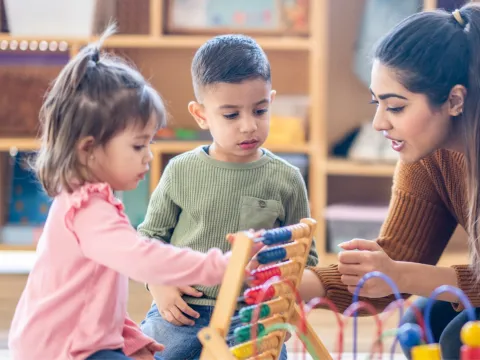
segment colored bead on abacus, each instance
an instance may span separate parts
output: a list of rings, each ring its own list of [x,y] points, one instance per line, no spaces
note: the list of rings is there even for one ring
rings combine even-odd
[[[271,314],[271,310],[269,306],[268,305],[263,303],[264,304],[257,305],[253,305],[240,309],[239,313],[240,321],[244,323],[248,323],[248,322],[252,321],[253,315],[257,307],[260,306],[260,310],[258,314],[258,318],[260,319],[268,316]]]

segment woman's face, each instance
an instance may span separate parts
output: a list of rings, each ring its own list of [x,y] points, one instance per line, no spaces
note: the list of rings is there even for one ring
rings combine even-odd
[[[408,162],[418,161],[438,149],[450,146],[457,131],[454,131],[448,101],[438,108],[433,109],[430,105],[426,95],[409,92],[398,80],[394,70],[383,65],[377,59],[373,65],[371,83],[372,103],[377,104],[377,109],[372,123],[375,130],[383,132],[384,136],[391,141],[392,148],[399,152],[401,160]]]

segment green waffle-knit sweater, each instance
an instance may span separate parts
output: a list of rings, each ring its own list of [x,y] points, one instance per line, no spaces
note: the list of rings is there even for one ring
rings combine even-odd
[[[215,247],[225,252],[230,250],[230,245],[226,240],[226,234],[251,229],[268,229],[297,223],[302,219],[310,216],[306,187],[299,169],[264,149],[262,157],[254,162],[244,163],[235,163],[225,162],[214,159],[207,154],[206,148],[200,147],[177,156],[168,163],[157,187],[151,197],[145,220],[137,229],[144,236],[158,239],[179,247],[187,247],[203,252]],[[206,287],[198,285],[194,287],[204,293],[202,298],[184,296],[186,303],[202,305],[214,305],[220,287]],[[308,265],[312,266],[318,264],[318,256],[313,242],[308,259]]]

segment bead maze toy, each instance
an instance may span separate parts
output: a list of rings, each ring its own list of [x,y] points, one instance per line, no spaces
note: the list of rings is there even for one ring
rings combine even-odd
[[[475,311],[467,297],[460,289],[445,285],[433,290],[423,316],[416,308],[417,324],[407,324],[382,332],[382,322],[374,307],[367,302],[359,300],[359,293],[365,282],[372,278],[382,278],[391,288],[396,299],[382,312],[387,315],[391,310],[398,309],[401,318],[403,314],[403,308],[408,302],[403,299],[394,281],[383,273],[375,271],[364,275],[360,280],[353,295],[352,304],[343,312],[344,318],[343,322],[336,306],[325,298],[315,298],[305,305],[299,298],[297,289],[304,270],[316,224],[314,219],[303,219],[299,224],[266,231],[258,237],[246,232],[241,232],[234,235],[232,254],[209,326],[201,330],[198,335],[203,347],[200,360],[278,360],[287,332],[296,333],[313,360],[332,360],[332,356],[308,323],[306,316],[309,310],[320,304],[327,305],[336,315],[339,328],[337,346],[338,359],[342,359],[344,322],[353,316],[353,359],[357,360],[357,312],[362,308],[372,314],[377,326],[376,338],[368,358],[370,360],[376,351],[382,359],[382,341],[389,336],[394,338],[391,354],[392,359],[398,341],[403,347],[410,348],[412,360],[441,360],[441,352],[440,345],[435,343],[430,326],[430,315],[433,302],[441,293],[448,292],[453,293],[465,307],[469,320],[462,328],[461,333],[462,346],[459,360],[480,360],[480,322],[476,318]],[[262,242],[266,247],[257,254],[256,261],[263,266],[249,273],[245,271],[254,243]],[[238,297],[246,282],[255,286],[243,291],[243,296]],[[238,315],[232,317],[240,304],[247,304],[238,310]]]
[[[254,237],[251,233],[241,232],[234,235],[231,260],[225,274],[210,324],[199,332],[198,336],[203,346],[200,360],[232,360],[236,359],[277,360],[279,356],[288,330],[302,327],[305,338],[310,348],[320,355],[322,359],[331,359],[328,351],[308,323],[304,319],[301,308],[296,304],[296,290],[303,274],[316,226],[316,220],[308,218],[295,225],[265,231],[260,237]],[[250,260],[251,248],[260,241],[268,247],[257,254],[256,259],[260,265],[269,265],[246,274],[245,269]],[[239,295],[245,282],[255,285],[245,290],[239,301]],[[232,318],[239,302],[247,305],[239,310],[238,316]],[[232,337],[228,337],[231,324],[235,327]],[[227,345],[227,341],[237,343],[231,348]]]

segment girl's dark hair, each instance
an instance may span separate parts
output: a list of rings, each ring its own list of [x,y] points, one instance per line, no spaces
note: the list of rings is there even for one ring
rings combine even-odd
[[[76,144],[81,139],[91,135],[95,140],[95,146],[103,146],[116,135],[130,126],[145,127],[153,118],[158,128],[165,126],[166,114],[163,102],[160,96],[147,82],[139,72],[119,58],[109,54],[100,54],[100,48],[104,40],[115,32],[115,25],[110,25],[102,35],[98,43],[86,46],[64,67],[48,91],[40,112],[40,120],[42,127],[41,147],[34,161],[33,166],[42,185],[49,196],[55,196],[62,190],[73,191],[73,182],[83,184],[85,172],[77,158]]]
[[[379,62],[395,71],[399,80],[405,88],[412,92],[425,94],[433,108],[437,108],[448,100],[451,89],[456,85],[464,85],[467,92],[462,114],[456,121],[461,121],[467,170],[468,220],[467,228],[473,263],[478,279],[480,280],[480,202],[479,198],[480,164],[480,5],[471,3],[452,13],[441,10],[414,14],[399,24],[387,35],[383,38],[376,49],[375,57]]]

